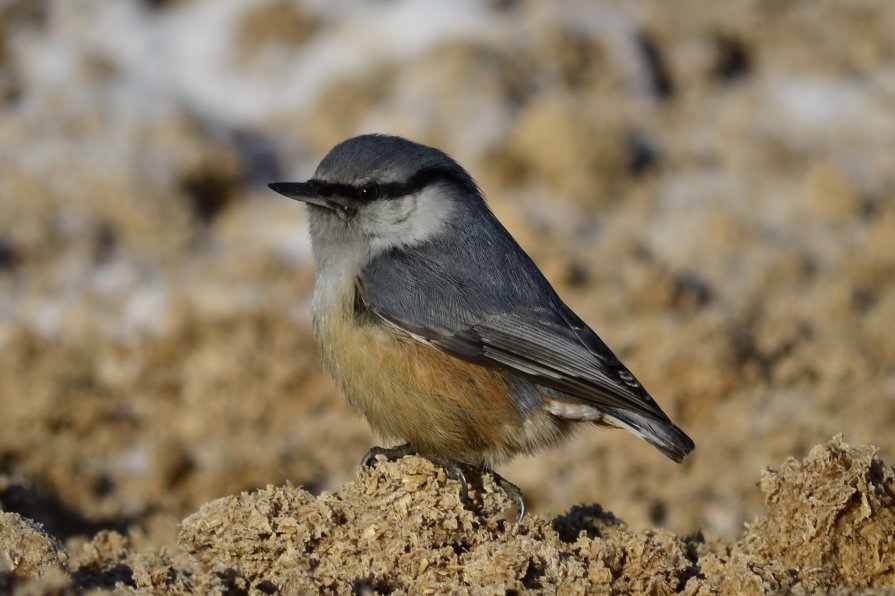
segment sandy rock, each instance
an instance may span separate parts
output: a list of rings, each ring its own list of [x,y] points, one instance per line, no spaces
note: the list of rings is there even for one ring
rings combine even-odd
[[[50,593],[63,590],[72,584],[67,573],[69,556],[57,539],[47,534],[40,525],[15,513],[0,511],[0,592],[15,589],[17,593],[28,594]]]
[[[410,593],[447,590],[463,593],[566,589],[573,593],[670,593],[765,592],[798,588],[810,591],[895,586],[891,539],[887,533],[895,513],[892,469],[877,458],[872,447],[850,447],[839,437],[813,449],[805,461],[788,460],[778,471],[766,471],[761,484],[767,496],[768,514],[751,526],[738,543],[706,540],[700,533],[682,538],[661,530],[635,531],[597,505],[579,506],[551,520],[532,514],[517,524],[503,515],[510,503],[487,475],[473,493],[474,511],[467,510],[458,500],[458,485],[426,461],[415,457],[360,470],[358,478],[337,492],[315,496],[294,486],[273,487],[213,501],[183,521],[178,540],[180,550],[188,555],[185,570],[163,556],[145,559],[137,576],[140,590],[182,589],[187,576],[194,586],[216,590],[235,586],[244,589],[294,591],[320,590]]]
[[[749,527],[741,542],[742,550],[756,557],[773,562],[776,568],[792,574],[797,582],[810,591],[825,590],[835,586],[849,586],[855,588],[892,588],[895,584],[895,540],[891,531],[895,526],[895,472],[876,456],[877,449],[870,447],[851,447],[839,436],[825,445],[815,447],[803,461],[788,459],[779,469],[764,471],[760,486],[765,495],[768,515]]]

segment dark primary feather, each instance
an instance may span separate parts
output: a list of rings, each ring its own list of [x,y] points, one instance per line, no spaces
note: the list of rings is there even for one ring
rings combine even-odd
[[[669,418],[602,341],[559,298],[539,270],[482,202],[459,201],[450,231],[408,251],[396,249],[371,261],[360,276],[366,305],[380,317],[451,354],[479,364],[504,369],[598,406],[622,412],[630,411],[646,419],[669,424]],[[483,227],[491,232],[481,235]]]
[[[419,333],[434,345],[458,356],[484,364],[508,369],[538,383],[570,394],[595,404],[620,408],[667,420],[664,414],[638,384],[633,384],[633,375],[626,383],[621,377],[627,370],[608,354],[602,359],[587,349],[569,326],[557,317],[555,311],[543,310],[536,311],[490,314],[479,323],[443,337],[428,336]]]

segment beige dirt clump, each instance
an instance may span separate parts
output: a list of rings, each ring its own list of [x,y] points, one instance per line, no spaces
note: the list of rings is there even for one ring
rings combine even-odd
[[[458,484],[425,460],[415,457],[360,470],[358,479],[345,485],[338,493],[323,493],[319,498],[293,486],[267,488],[213,501],[183,521],[178,541],[180,549],[191,555],[197,578],[205,574],[247,587],[275,586],[283,592],[371,590],[377,592],[475,591],[486,585],[493,591],[540,589],[566,585],[582,591],[599,585],[608,590],[669,592],[675,590],[690,567],[685,543],[669,532],[635,532],[597,506],[576,508],[555,520],[530,515],[518,524],[510,521],[512,504],[487,475],[471,492],[474,512],[461,504]],[[170,590],[169,577],[177,581],[178,574],[166,575],[162,585],[152,581],[139,587],[156,590]],[[224,585],[211,583],[202,589],[222,589]]]
[[[22,578],[34,578],[43,576],[52,570],[66,568],[68,560],[68,555],[56,539],[45,532],[39,524],[12,512],[0,512],[0,573],[9,573]]]
[[[137,543],[114,532],[101,532],[87,543],[71,542],[70,585],[142,593],[199,593],[229,591],[275,593],[429,593],[494,593],[565,590],[574,593],[753,593],[791,590],[817,592],[870,588],[895,589],[895,569],[890,529],[895,521],[895,471],[876,457],[874,447],[852,447],[839,437],[814,448],[802,462],[789,458],[779,470],[767,470],[761,483],[767,502],[767,515],[750,526],[739,541],[728,542],[696,533],[683,538],[665,530],[636,531],[598,505],[580,505],[553,519],[531,514],[516,524],[511,502],[488,475],[471,481],[471,509],[460,503],[459,484],[423,458],[412,457],[393,462],[381,461],[375,469],[360,468],[356,479],[335,492],[317,496],[292,485],[268,487],[212,501],[181,522],[176,548],[140,548]],[[4,549],[44,553],[30,556],[30,572],[15,581],[64,581],[62,548],[21,517],[6,513]]]
[[[67,575],[69,556],[58,540],[47,533],[41,525],[16,513],[0,511],[0,593],[27,586],[29,593],[51,593],[69,586],[70,581]]]
[[[813,448],[806,459],[800,461],[790,458],[777,470],[766,470],[759,485],[765,494],[768,515],[749,527],[742,541],[742,550],[762,559],[775,562],[775,567],[793,574],[808,591],[824,590],[832,586],[890,588],[895,586],[895,541],[891,532],[895,526],[895,473],[878,458],[874,447],[851,447],[838,436],[827,444]]]
[[[228,591],[275,593],[426,593],[430,592],[485,593],[567,590],[571,593],[751,593],[790,590],[816,592],[871,588],[895,589],[895,561],[891,529],[895,520],[895,472],[878,458],[874,447],[851,447],[839,437],[814,448],[802,462],[789,458],[779,470],[767,470],[760,485],[766,496],[767,512],[736,543],[705,537],[699,532],[682,538],[666,530],[635,530],[597,505],[580,505],[553,519],[531,514],[516,524],[511,502],[488,475],[470,482],[471,507],[461,504],[458,483],[424,459],[413,457],[359,469],[357,478],[337,491],[316,496],[294,485],[272,486],[211,501],[181,522],[176,548],[149,548],[116,532],[101,531],[89,541],[69,540],[70,556],[36,524],[14,513],[0,513],[0,543],[5,567],[0,572],[0,583],[31,590],[96,588],[141,593],[202,593]]]

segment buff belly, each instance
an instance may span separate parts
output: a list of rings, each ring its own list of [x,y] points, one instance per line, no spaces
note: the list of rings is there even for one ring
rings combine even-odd
[[[352,407],[364,415],[374,430],[385,438],[408,441],[421,455],[475,465],[496,465],[521,452],[529,453],[558,442],[568,433],[571,424],[538,407],[524,412],[515,405],[513,396],[516,384],[504,372],[465,362],[413,338],[408,334],[379,320],[356,316],[349,304],[315,314],[315,334],[325,367],[345,395]]]

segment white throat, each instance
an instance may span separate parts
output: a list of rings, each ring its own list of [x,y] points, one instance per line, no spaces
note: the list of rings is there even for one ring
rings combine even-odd
[[[334,213],[313,206],[309,207],[309,221],[316,271],[314,298],[314,312],[321,312],[337,306],[349,295],[353,296],[353,285],[363,269],[373,258],[391,249],[416,246],[446,231],[456,205],[443,185],[434,184],[415,194],[393,199],[381,199],[363,207],[351,219],[342,219]]]

